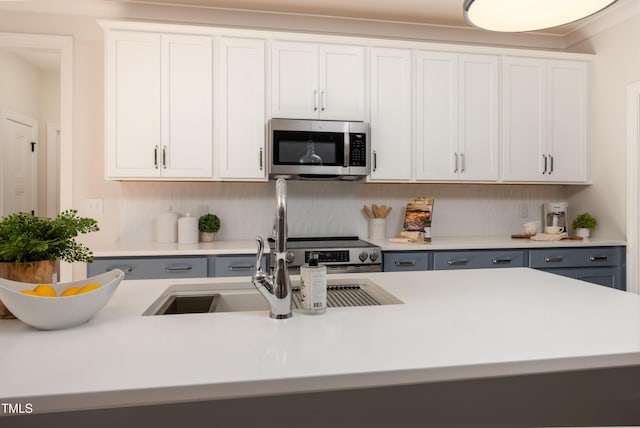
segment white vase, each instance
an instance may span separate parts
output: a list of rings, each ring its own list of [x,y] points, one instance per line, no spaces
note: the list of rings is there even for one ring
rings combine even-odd
[[[200,241],[203,242],[210,242],[214,241],[214,232],[200,232]]]
[[[586,228],[579,228],[577,229],[576,230],[576,236],[580,237],[585,238],[585,239],[590,237],[590,229]]]

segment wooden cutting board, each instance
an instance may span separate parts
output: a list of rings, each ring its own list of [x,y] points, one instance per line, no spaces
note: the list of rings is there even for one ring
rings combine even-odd
[[[530,239],[532,235],[516,234],[511,236],[512,239]],[[583,240],[583,238],[578,236],[570,236],[566,237],[564,237],[560,240]]]

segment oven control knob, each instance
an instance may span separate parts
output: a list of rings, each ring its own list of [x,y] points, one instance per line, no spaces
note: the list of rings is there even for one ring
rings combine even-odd
[[[378,251],[372,251],[369,257],[372,262],[374,262],[378,259],[380,254],[379,253]]]
[[[288,251],[286,255],[286,259],[287,263],[291,263],[295,260],[295,256],[292,251]]]
[[[368,254],[364,251],[362,251],[359,255],[359,259],[361,262],[365,262],[368,257]]]

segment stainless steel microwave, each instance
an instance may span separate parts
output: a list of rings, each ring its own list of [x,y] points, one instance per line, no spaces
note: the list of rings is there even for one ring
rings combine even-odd
[[[369,124],[361,122],[327,121],[291,119],[270,119],[268,126],[269,178],[283,177],[294,179],[327,179],[357,180],[369,175],[370,155]]]

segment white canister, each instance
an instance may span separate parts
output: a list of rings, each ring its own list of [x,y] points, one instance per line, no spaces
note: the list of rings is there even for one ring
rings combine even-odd
[[[160,243],[176,243],[178,238],[178,220],[179,214],[170,210],[159,213],[156,217],[156,241]]]
[[[186,213],[185,216],[179,218],[178,223],[178,244],[193,244],[198,243],[198,218],[190,215],[190,213]]]

